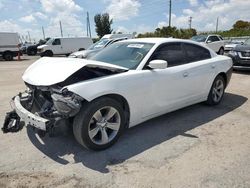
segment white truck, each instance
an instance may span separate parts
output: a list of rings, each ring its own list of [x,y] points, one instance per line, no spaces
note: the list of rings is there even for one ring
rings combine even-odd
[[[4,32],[0,32],[0,56],[1,56],[7,61],[11,61],[15,57],[19,55],[17,54],[21,52],[19,50],[20,44],[18,33]]]
[[[225,47],[225,43],[223,39],[220,35],[212,34],[208,35],[198,35],[191,38],[191,40],[198,42],[206,46],[207,46],[218,54],[221,55],[225,54],[224,53]]]
[[[52,38],[49,40],[48,40],[46,44],[42,45],[37,47],[37,51],[42,57],[44,56],[48,56],[50,57],[54,55],[68,55],[72,53],[73,52],[86,49],[91,45],[93,44],[93,43],[92,39],[88,37],[84,37],[70,38],[56,37],[58,38]]]

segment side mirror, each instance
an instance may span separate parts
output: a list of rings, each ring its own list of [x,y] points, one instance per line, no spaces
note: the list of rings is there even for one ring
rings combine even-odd
[[[212,43],[212,41],[211,40],[207,40],[206,44],[207,43]]]
[[[152,69],[163,69],[167,68],[168,64],[168,62],[164,60],[152,60],[151,62],[150,60],[148,67],[150,67]]]

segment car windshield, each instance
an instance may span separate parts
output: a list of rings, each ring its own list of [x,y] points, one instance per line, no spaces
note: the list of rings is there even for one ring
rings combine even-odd
[[[197,35],[199,36],[194,36],[190,39],[197,42],[205,42],[207,37],[207,35]]]
[[[136,69],[137,67],[149,51],[154,45],[153,43],[133,42],[119,42],[113,44],[106,48],[101,51],[94,56],[89,59],[108,63],[115,65],[121,66],[130,69]]]
[[[109,39],[102,39],[100,40],[89,47],[88,50],[95,50],[100,49],[104,47],[105,47],[105,45],[111,40]]]
[[[55,40],[52,38],[50,39],[44,44],[48,45],[53,44],[51,43]]]
[[[248,39],[244,42],[244,44],[249,45],[250,45],[250,38]]]

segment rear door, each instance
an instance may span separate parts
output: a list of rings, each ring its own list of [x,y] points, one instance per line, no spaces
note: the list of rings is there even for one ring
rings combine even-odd
[[[215,77],[216,71],[216,62],[213,62],[213,59],[211,59],[211,55],[209,50],[200,46],[194,44],[188,43],[183,43],[183,47],[186,53],[187,60],[188,66],[187,70],[189,79],[192,84],[193,89],[193,95],[189,97],[191,100],[197,98],[203,98],[208,94],[208,90],[209,90],[211,86],[211,82],[213,82],[213,78]]]

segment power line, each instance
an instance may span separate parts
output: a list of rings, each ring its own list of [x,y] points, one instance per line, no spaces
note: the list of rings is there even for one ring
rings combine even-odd
[[[90,36],[91,39],[91,31],[89,18],[89,14],[87,11],[87,23],[86,21],[87,27],[87,36]]]
[[[60,25],[61,37],[63,37],[62,27],[62,23],[60,19],[59,23]]]
[[[192,17],[190,16],[188,21],[189,23],[189,29],[193,28],[192,27]]]
[[[173,1],[169,0],[169,27],[171,27],[171,13],[172,9],[171,11],[172,7],[172,2]]]
[[[218,27],[219,17],[217,17],[216,24],[216,34],[218,31]]]
[[[42,31],[44,40],[45,40],[45,36],[44,27],[42,25]]]

